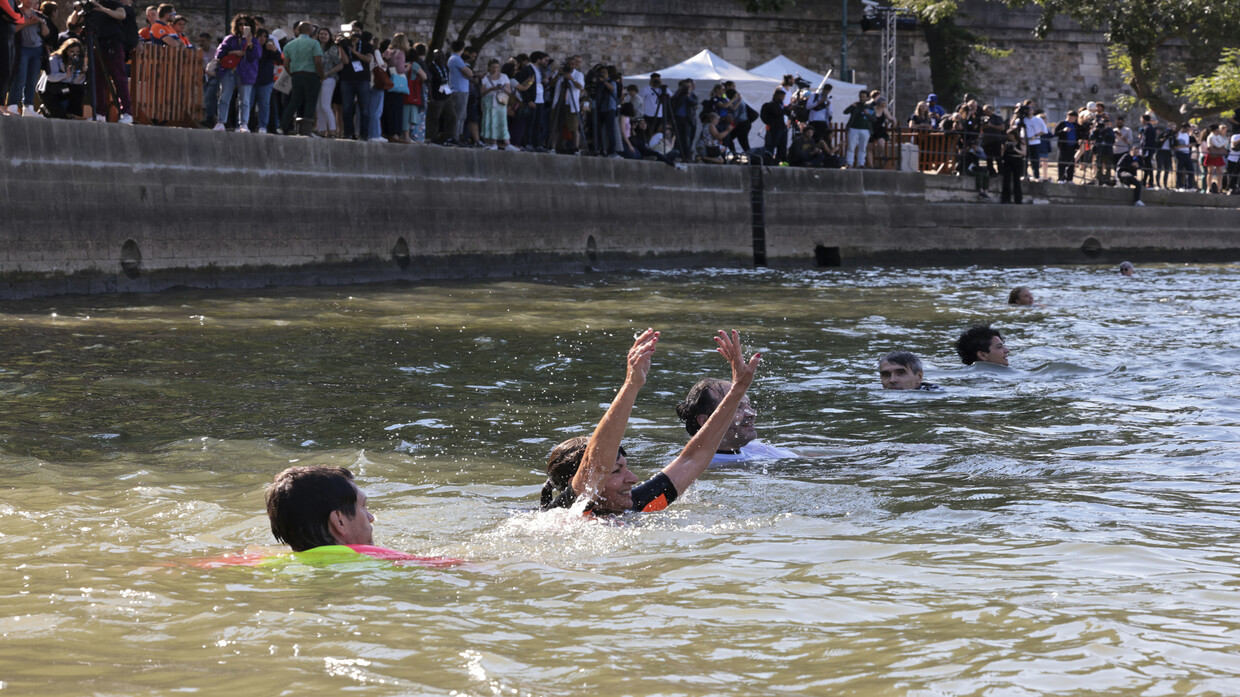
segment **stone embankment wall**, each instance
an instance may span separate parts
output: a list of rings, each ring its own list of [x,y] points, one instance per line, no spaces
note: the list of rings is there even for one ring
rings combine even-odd
[[[970,201],[967,183],[954,178],[876,171],[814,171],[764,167],[754,188],[755,168],[695,165],[682,172],[656,162],[332,141],[150,127],[9,118],[0,131],[6,215],[0,218],[0,297],[158,290],[175,286],[252,287],[287,284],[329,284],[706,265],[749,266],[755,261],[755,239],[768,264],[786,266],[893,264],[1052,263],[1113,263],[1121,259],[1217,261],[1240,259],[1240,214],[1231,198],[1154,192],[1146,209],[1131,208],[1127,191],[1040,185],[1031,195],[1055,205],[999,206]],[[1205,199],[1215,207],[1184,206]]]
[[[540,12],[484,48],[483,58],[506,58],[521,52],[545,51],[556,57],[581,54],[587,66],[597,63],[614,64],[627,74],[640,74],[676,63],[707,47],[744,68],[752,68],[782,53],[812,70],[841,74],[841,1],[837,0],[800,0],[781,13],[748,14],[736,0],[607,0],[599,17],[563,12]],[[1005,58],[984,58],[977,85],[980,98],[1002,108],[1032,97],[1057,121],[1067,108],[1098,99],[1112,102],[1116,95],[1130,93],[1118,72],[1107,67],[1107,46],[1103,32],[1083,31],[1068,21],[1055,20],[1054,30],[1045,42],[1031,34],[1038,18],[1038,7],[1014,11],[996,0],[962,0],[958,23],[988,38],[986,44],[1013,52]],[[896,115],[902,122],[932,89],[927,46],[920,28],[898,32]],[[294,21],[308,18],[323,25],[338,26],[340,20],[338,0],[248,0],[233,3],[234,9],[263,15],[271,26],[291,27]],[[858,26],[863,8],[861,1],[849,2],[848,64],[859,82],[878,89],[882,63],[879,31],[862,33]],[[409,33],[416,41],[430,38],[438,2],[434,0],[383,0],[383,34]],[[218,0],[187,0],[176,5],[194,21],[193,33],[205,28],[219,35],[223,26],[223,3]],[[473,4],[461,2],[452,35],[459,30]],[[856,95],[836,95],[836,100],[853,99]]]

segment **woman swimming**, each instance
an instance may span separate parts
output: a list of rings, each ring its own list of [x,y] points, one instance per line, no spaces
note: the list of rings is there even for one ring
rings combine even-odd
[[[589,499],[587,511],[596,514],[615,514],[627,511],[661,511],[681,494],[707,469],[724,435],[731,425],[742,398],[753,379],[762,354],[755,354],[746,362],[738,333],[719,331],[715,339],[717,350],[730,364],[732,371],[731,386],[714,412],[688,443],[679,456],[648,481],[636,486],[638,480],[628,468],[625,454],[620,444],[638,393],[645,382],[660,334],[650,328],[637,337],[627,356],[627,379],[591,436],[571,439],[555,446],[548,461],[548,479],[542,490],[541,508],[571,507],[582,495]]]

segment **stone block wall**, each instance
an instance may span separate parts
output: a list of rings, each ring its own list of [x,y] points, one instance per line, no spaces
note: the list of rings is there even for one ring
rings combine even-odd
[[[540,50],[558,56],[581,54],[588,65],[600,62],[618,65],[626,74],[640,74],[678,62],[707,47],[743,67],[752,68],[782,53],[812,70],[841,72],[841,5],[840,0],[800,0],[785,13],[749,15],[733,0],[679,0],[673,4],[654,0],[607,0],[601,17],[555,12],[539,13],[484,48],[484,59]],[[1032,10],[1012,10],[993,0],[964,0],[960,24],[988,37],[990,45],[1015,51],[1010,58],[987,60],[979,76],[980,97],[997,105],[1008,106],[1019,99],[1034,98],[1057,120],[1066,107],[1097,99],[1108,101],[1129,90],[1108,66],[1103,33],[1083,31],[1067,22],[1056,22],[1054,33],[1044,42],[1031,35],[1038,13]],[[919,29],[899,31],[897,113],[902,120],[931,89],[926,43]],[[250,0],[233,6],[266,16],[272,26],[290,26],[294,20],[305,18],[334,27],[340,23],[338,3],[331,0]],[[877,88],[880,81],[881,52],[879,32],[862,33],[857,25],[863,6],[858,0],[849,3],[848,65],[860,82]],[[432,0],[389,0],[383,4],[384,34],[404,31],[419,40],[430,38],[437,3]],[[204,23],[218,34],[223,23],[222,6],[215,0],[193,0],[180,6],[195,22],[194,31]]]

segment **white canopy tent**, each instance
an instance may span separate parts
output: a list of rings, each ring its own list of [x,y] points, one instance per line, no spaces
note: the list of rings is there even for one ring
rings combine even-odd
[[[696,85],[694,89],[700,99],[706,99],[715,85],[729,80],[737,84],[737,93],[756,111],[769,101],[781,81],[759,76],[729,62],[708,48],[688,60],[656,71],[624,77],[625,84],[635,84],[640,88],[645,88],[650,82],[650,74],[657,73],[667,87],[668,94],[676,94],[676,83],[690,77]],[[760,138],[760,123],[750,135],[750,139]]]
[[[860,90],[867,89],[865,85],[850,83],[825,76],[812,71],[781,54],[761,65],[749,70],[754,74],[782,81],[783,76],[789,74],[798,75],[818,89],[824,84],[832,84],[832,115],[834,123],[845,123],[847,118],[842,109],[855,101]]]
[[[695,80],[695,91],[699,98],[705,99],[715,84],[730,80],[734,82],[738,91],[747,103],[756,110],[771,99],[774,91],[780,84],[780,80],[756,75],[731,63],[709,50],[704,50],[685,61],[654,72],[659,73],[670,94],[674,94],[680,80],[687,78]],[[652,72],[640,75],[626,76],[624,80],[626,84],[635,84],[642,88],[647,86]]]

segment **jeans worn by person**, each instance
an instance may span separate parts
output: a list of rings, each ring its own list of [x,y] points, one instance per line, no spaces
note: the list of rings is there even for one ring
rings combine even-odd
[[[219,99],[221,88],[220,79],[216,76],[206,76],[203,87],[202,98],[204,117],[212,123],[207,124],[213,126],[219,109]]]
[[[366,122],[367,126],[365,130],[367,139],[371,140],[381,138],[381,123],[385,91],[375,88],[367,83],[363,83],[367,89],[366,97],[368,104],[368,109]]]
[[[254,85],[254,93],[255,111],[257,112],[256,123],[256,128],[266,130],[270,124],[271,106],[271,99],[274,88],[274,83],[269,83],[264,85]]]
[[[16,107],[20,101],[28,109],[33,109],[37,83],[40,75],[43,52],[43,47],[18,46],[16,50],[17,60],[8,92],[8,104],[12,107]]]
[[[340,82],[343,124],[341,124],[342,137],[348,139],[355,138],[358,133],[364,138],[366,133],[369,114],[369,103],[368,98],[370,87],[368,82],[345,79]]]
[[[848,129],[847,134],[847,141],[845,157],[845,165],[848,167],[865,167],[867,149],[870,138],[870,131],[867,129]]]
[[[221,88],[218,116],[218,123],[227,123],[228,112],[234,92],[238,93],[238,128],[247,127],[253,93],[253,85],[238,85],[239,79],[236,70],[225,70],[221,69],[219,73]]]

